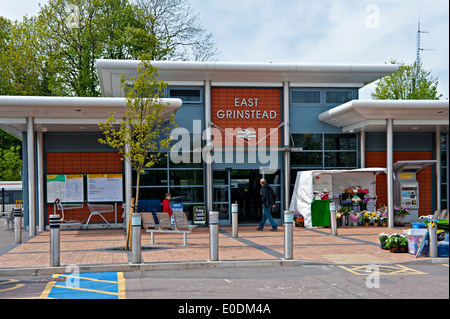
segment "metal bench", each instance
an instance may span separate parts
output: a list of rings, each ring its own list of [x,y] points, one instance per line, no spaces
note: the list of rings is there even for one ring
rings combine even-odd
[[[90,214],[84,229],[87,229],[90,221],[91,217],[95,215],[99,215],[108,225],[108,228],[112,228],[109,222],[103,217],[102,213],[107,213],[114,212],[114,208],[113,205],[95,204],[86,203],[90,211]]]
[[[168,213],[156,213],[159,224],[155,223],[153,213],[142,212],[141,214],[143,225],[147,232],[151,233],[151,244],[154,244],[154,233],[178,233],[183,234],[183,245],[186,246],[187,244],[187,234],[191,233],[193,228],[197,226],[189,225],[185,213],[174,213],[175,220],[175,224],[174,229],[170,228],[172,227],[170,220],[170,217]]]

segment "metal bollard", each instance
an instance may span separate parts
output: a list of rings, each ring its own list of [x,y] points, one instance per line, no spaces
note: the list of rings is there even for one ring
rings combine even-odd
[[[21,208],[14,208],[13,212],[14,220],[14,229],[15,239],[15,243],[21,243],[22,241],[22,221],[23,213]]]
[[[435,221],[431,221],[428,223],[429,243],[429,251],[428,256],[431,258],[436,258],[437,256],[437,225]]]
[[[52,267],[56,267],[60,266],[60,215],[50,215],[49,217],[50,235],[50,266]]]
[[[336,209],[336,205],[334,202],[330,202],[330,213],[331,231],[331,235],[334,236],[338,236],[337,225]]]
[[[238,204],[236,203],[237,204],[232,204],[232,236],[233,238],[237,238],[238,236]]]
[[[289,260],[293,259],[293,224],[294,226],[293,217],[293,213],[285,210],[284,215],[284,240],[285,260]]]
[[[209,214],[209,218],[210,238],[210,261],[218,261],[218,241],[219,219],[219,212],[215,211],[211,211]]]
[[[141,263],[141,214],[139,213],[132,213],[131,215],[132,229],[132,263]]]

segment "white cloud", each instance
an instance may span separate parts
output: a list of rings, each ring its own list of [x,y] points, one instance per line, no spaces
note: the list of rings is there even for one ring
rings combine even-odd
[[[335,63],[384,63],[393,58],[408,63],[414,62],[416,58],[416,38],[419,13],[421,17],[422,29],[431,32],[422,35],[422,48],[435,50],[420,52],[425,69],[432,70],[433,75],[439,78],[439,92],[444,94],[445,99],[449,97],[449,0],[322,0],[318,1],[304,0],[190,0],[192,9],[199,13],[201,19],[207,30],[213,33],[221,54],[218,58],[222,61],[243,62]],[[24,14],[35,15],[39,10],[39,2],[45,4],[49,0],[0,0],[0,14],[10,19],[20,19]],[[379,9],[379,28],[370,28],[366,23],[372,12],[366,10],[374,7]]]
[[[421,52],[423,66],[440,79],[439,91],[447,98],[449,94],[449,39],[448,35],[449,15],[449,4],[447,0],[431,0],[427,1],[415,0],[376,0],[372,1],[328,0],[315,1],[299,0],[231,0],[227,1],[217,0],[191,0],[192,8],[201,14],[201,19],[207,29],[213,33],[221,53],[219,57],[219,61],[260,62],[324,63],[384,63],[394,59],[412,64],[416,58],[417,25],[420,12],[422,28],[431,33],[422,35],[422,47],[435,49]],[[366,9],[379,8],[379,28],[373,28],[369,20],[374,12]],[[366,89],[361,91],[361,96],[369,98]]]

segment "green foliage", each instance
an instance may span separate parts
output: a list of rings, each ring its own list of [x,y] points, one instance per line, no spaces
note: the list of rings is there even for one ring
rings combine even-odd
[[[125,76],[121,78],[121,82],[126,94],[126,103],[127,109],[126,113],[117,115],[112,112],[108,119],[104,122],[99,123],[99,127],[103,132],[104,138],[99,139],[99,143],[106,144],[120,152],[123,160],[128,161],[137,172],[137,180],[136,203],[138,202],[139,194],[140,175],[143,173],[144,169],[152,166],[162,158],[161,150],[169,148],[171,140],[170,133],[175,124],[174,123],[175,119],[174,114],[169,114],[167,110],[166,105],[162,103],[163,91],[168,84],[157,79],[157,68],[153,67],[148,59],[150,56],[143,56],[142,62],[139,64],[137,76],[127,80]]]
[[[21,181],[21,175],[20,173],[22,168],[21,151],[21,146],[12,146],[4,149],[0,148],[0,181]]]
[[[438,94],[437,87],[438,83],[438,79],[433,77],[430,71],[423,69],[423,65],[421,64],[417,67],[416,63],[409,65],[395,60],[391,60],[390,64],[399,64],[400,66],[398,71],[383,78],[378,82],[374,92],[371,95],[373,99],[378,100],[439,100],[442,96],[442,94]]]
[[[166,45],[171,41],[155,36],[149,29],[147,22],[154,18],[127,0],[49,0],[47,4],[41,6],[37,16],[29,18],[25,16],[22,21],[10,21],[0,16],[0,95],[45,95],[68,96],[101,96],[98,75],[95,60],[100,58],[115,59],[137,59],[144,53],[150,54],[152,59],[162,59],[174,49]]]

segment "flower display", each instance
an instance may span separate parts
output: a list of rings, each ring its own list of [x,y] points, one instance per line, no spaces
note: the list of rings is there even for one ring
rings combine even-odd
[[[371,217],[371,221],[374,223],[379,223],[380,221],[380,217],[378,213],[379,212],[374,211],[373,213],[372,211]]]
[[[410,215],[408,207],[400,207],[394,206],[394,215],[397,216],[405,216]]]
[[[293,217],[295,225],[298,227],[304,227],[304,218],[302,214],[298,213],[294,213]]]
[[[358,226],[358,223],[361,217],[361,214],[357,212],[352,212],[349,217],[351,222],[352,222],[352,224],[356,226],[357,224]]]
[[[408,240],[406,236],[402,234],[399,234],[396,233],[389,235],[385,242],[386,242],[386,248],[390,249],[394,248],[401,249],[406,249],[408,246]]]
[[[343,192],[349,194],[356,195],[358,193],[364,194],[368,194],[369,192],[370,191],[366,188],[361,187],[363,186],[357,185],[359,186],[352,186],[345,189],[344,190]]]

